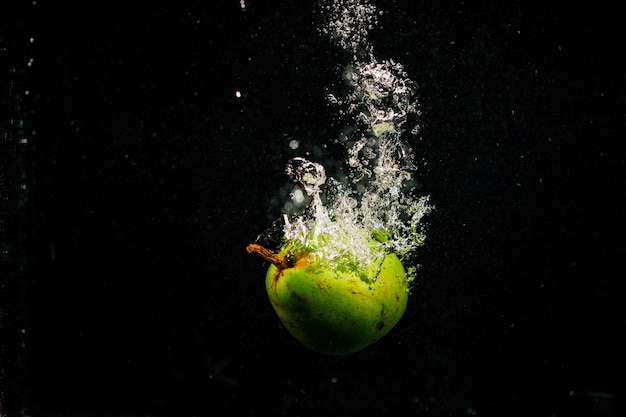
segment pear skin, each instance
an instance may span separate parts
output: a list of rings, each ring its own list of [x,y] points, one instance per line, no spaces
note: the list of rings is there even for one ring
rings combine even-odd
[[[405,311],[408,299],[408,283],[405,271],[398,257],[392,252],[366,270],[350,269],[340,271],[322,267],[314,253],[304,253],[291,260],[284,251],[276,255],[261,247],[250,249],[251,244],[247,251],[257,253],[272,262],[266,274],[266,288],[271,304],[281,321],[294,338],[313,351],[329,355],[345,355],[359,351],[382,338],[398,323]],[[263,256],[262,250],[269,252]]]

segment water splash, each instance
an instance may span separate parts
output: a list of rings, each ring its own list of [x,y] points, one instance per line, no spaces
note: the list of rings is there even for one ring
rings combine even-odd
[[[366,268],[378,261],[388,252],[394,252],[402,258],[410,254],[424,242],[422,218],[430,209],[427,196],[416,196],[413,174],[417,169],[412,149],[402,138],[411,115],[419,116],[415,83],[409,79],[402,65],[392,60],[377,60],[368,38],[369,31],[377,24],[378,9],[367,0],[333,0],[323,9],[328,21],[320,31],[329,37],[336,45],[349,53],[352,61],[343,74],[351,90],[341,97],[330,93],[327,98],[329,102],[338,107],[340,113],[349,117],[352,122],[347,134],[342,134],[337,141],[346,144],[348,177],[344,183],[327,177],[323,165],[299,157],[289,160],[285,170],[287,175],[302,188],[310,202],[304,212],[290,216],[284,215],[284,236],[288,245],[299,250],[314,253],[320,261],[333,268],[342,269],[357,266]],[[411,280],[415,271],[409,268],[408,275]],[[410,131],[415,135],[419,126],[413,126]]]

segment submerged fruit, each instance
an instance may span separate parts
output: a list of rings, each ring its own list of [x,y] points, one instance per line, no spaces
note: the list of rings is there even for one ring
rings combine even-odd
[[[408,297],[408,285],[406,273],[398,257],[392,253],[382,256],[369,267],[364,268],[350,263],[339,268],[331,268],[321,260],[314,250],[294,253],[287,244],[277,255],[259,245],[252,244],[247,247],[248,252],[256,253],[272,263],[266,273],[266,289],[272,305],[283,324],[299,342],[316,352],[331,355],[342,355],[356,352],[379,340],[397,324],[406,309]]]

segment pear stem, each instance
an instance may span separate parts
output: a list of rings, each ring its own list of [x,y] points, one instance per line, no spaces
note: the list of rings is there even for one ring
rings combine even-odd
[[[256,254],[271,263],[275,266],[280,270],[288,268],[287,262],[276,254],[262,246],[257,244],[249,244],[246,249],[248,253],[252,253]]]

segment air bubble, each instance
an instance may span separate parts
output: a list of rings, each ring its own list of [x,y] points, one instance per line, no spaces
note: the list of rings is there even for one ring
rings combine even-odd
[[[326,182],[326,176],[324,167],[320,164],[309,161],[301,157],[290,159],[286,166],[285,171],[288,177],[294,181],[300,183],[304,188],[308,195],[313,195],[319,193],[319,187]]]

